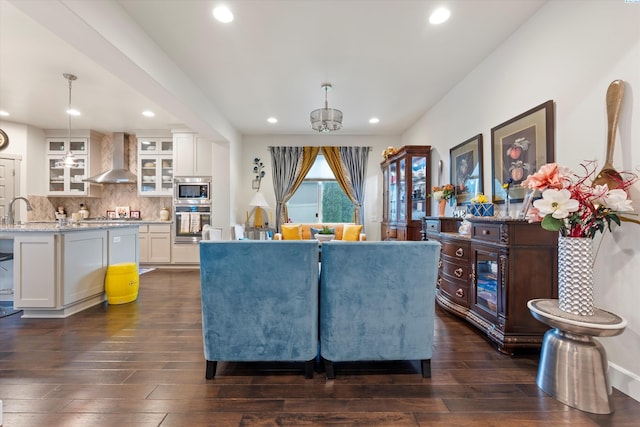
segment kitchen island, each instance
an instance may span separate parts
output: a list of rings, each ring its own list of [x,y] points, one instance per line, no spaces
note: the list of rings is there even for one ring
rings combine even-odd
[[[0,227],[0,240],[13,239],[13,276],[14,308],[23,310],[23,317],[40,318],[64,318],[105,301],[104,280],[108,265],[129,262],[139,264],[138,223],[79,223],[63,227],[51,222],[35,223]]]

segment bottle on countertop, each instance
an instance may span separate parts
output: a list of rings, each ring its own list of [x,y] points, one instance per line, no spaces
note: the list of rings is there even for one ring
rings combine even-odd
[[[170,212],[168,208],[167,207],[163,207],[160,211],[160,219],[163,221],[169,221],[170,217]]]
[[[78,212],[83,220],[88,218],[90,213],[87,207],[82,203],[80,204],[80,208]]]

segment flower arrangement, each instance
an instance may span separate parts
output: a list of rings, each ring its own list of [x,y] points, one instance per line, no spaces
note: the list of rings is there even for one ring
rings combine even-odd
[[[480,193],[471,199],[471,203],[467,207],[467,213],[473,216],[484,217],[490,216],[494,216],[494,206],[489,200],[483,193]]]
[[[471,203],[476,204],[484,204],[489,203],[489,199],[484,194],[480,193],[471,199]]]
[[[529,218],[530,222],[541,221],[541,226],[547,230],[560,232],[563,237],[585,237],[594,238],[597,232],[605,232],[605,225],[610,231],[612,222],[620,225],[619,213],[633,211],[627,190],[638,178],[634,173],[620,173],[621,178],[616,189],[609,189],[607,185],[594,185],[593,181],[596,175],[596,162],[586,162],[580,166],[585,172],[584,176],[580,176],[569,170],[554,163],[545,164],[535,173],[529,176],[522,184],[525,188],[542,192],[542,198],[534,201]]]
[[[385,160],[394,155],[397,151],[394,147],[390,146],[383,150],[381,154],[382,156]]]
[[[455,197],[455,192],[453,184],[446,184],[440,187],[436,186],[433,187],[432,192],[430,196],[434,198],[437,201],[445,200],[449,200]]]

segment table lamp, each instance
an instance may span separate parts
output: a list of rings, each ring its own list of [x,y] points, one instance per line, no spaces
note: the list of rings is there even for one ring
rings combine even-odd
[[[263,219],[263,208],[268,208],[269,206],[262,192],[256,192],[248,205],[254,207],[253,215],[254,219],[254,227],[260,228],[264,226]]]

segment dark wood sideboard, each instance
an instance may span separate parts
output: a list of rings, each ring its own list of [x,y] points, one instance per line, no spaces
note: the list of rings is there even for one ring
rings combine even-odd
[[[486,334],[501,352],[511,354],[518,348],[540,348],[544,333],[550,328],[533,318],[526,305],[529,300],[537,298],[557,298],[557,233],[546,231],[538,224],[530,224],[523,220],[500,220],[476,217],[469,220],[472,226],[469,236],[457,233],[462,219],[441,217],[425,217],[423,221],[423,238],[438,240],[442,244],[436,299],[437,303],[446,310],[465,319]]]

